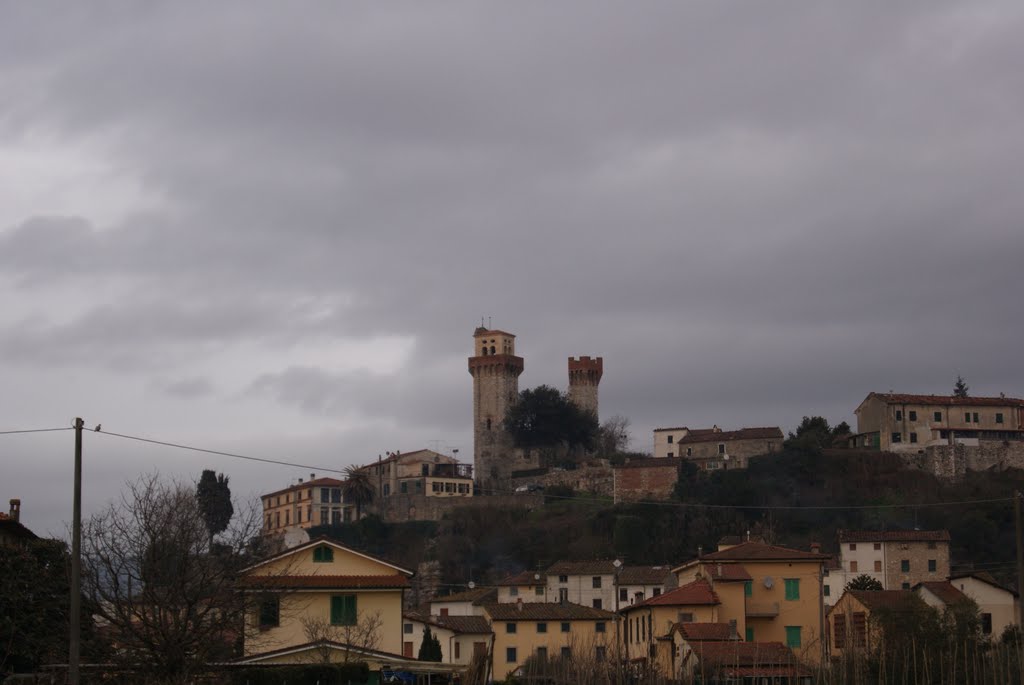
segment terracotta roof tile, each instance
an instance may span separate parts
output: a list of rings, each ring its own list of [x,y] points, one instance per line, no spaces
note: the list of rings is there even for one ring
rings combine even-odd
[[[498,586],[531,586],[546,585],[546,580],[544,574],[534,571],[523,571],[519,573],[509,576],[495,583]]]
[[[869,393],[868,398],[873,396],[891,404],[907,404],[949,406],[1009,406],[1024,407],[1024,400],[1018,398],[1002,397],[968,397],[964,398],[942,395],[924,395],[893,393]]]
[[[755,542],[745,542],[734,547],[704,555],[700,560],[704,562],[715,561],[796,560],[819,561],[827,561],[828,555]]]
[[[454,602],[470,602],[474,604],[479,604],[493,602],[497,601],[497,592],[496,588],[490,587],[479,587],[461,592],[433,598],[431,603]]]
[[[870,610],[899,608],[910,603],[916,606],[924,601],[916,594],[910,590],[855,591],[850,589],[848,592],[862,604]]]
[[[663,585],[667,577],[671,576],[671,567],[666,565],[662,566],[624,566],[619,572],[617,581],[619,586],[628,585]]]
[[[753,427],[729,431],[701,432],[693,431],[678,440],[678,444],[691,444],[709,442],[726,442],[738,440],[773,439],[783,439],[784,435],[779,427]]]
[[[923,581],[914,586],[914,589],[921,588],[927,589],[947,606],[968,600],[967,596],[948,581]]]
[[[922,541],[949,542],[951,538],[948,530],[931,530],[927,531],[917,530],[875,531],[849,531],[839,530],[838,535],[839,543],[872,542],[913,542]]]
[[[746,667],[792,666],[797,664],[797,660],[790,649],[778,642],[711,641],[694,642],[691,646],[705,668]]]
[[[704,569],[711,578],[718,582],[743,582],[752,580],[752,577],[743,565],[734,563],[724,564],[713,564],[705,565]]]
[[[542,620],[583,620],[610,621],[616,618],[615,613],[571,603],[522,603],[515,603],[488,604],[483,607],[488,615],[495,621]]]
[[[719,597],[708,581],[701,579],[692,582],[625,608],[622,611],[630,611],[642,607],[657,606],[720,605]]]
[[[679,623],[674,627],[681,635],[685,639],[689,641],[715,641],[734,640],[738,639],[734,626],[727,623]]]
[[[614,562],[611,560],[595,560],[591,561],[559,561],[555,563],[546,570],[546,576],[569,575],[613,575],[615,572]]]
[[[243,577],[238,581],[239,586],[246,588],[279,589],[374,589],[405,588],[409,587],[408,578],[400,573],[392,575],[295,575],[267,576],[251,575]]]

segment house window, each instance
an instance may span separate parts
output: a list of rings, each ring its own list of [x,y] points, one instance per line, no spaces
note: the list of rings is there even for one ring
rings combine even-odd
[[[981,630],[984,635],[992,635],[992,617],[991,613],[981,613]]]
[[[971,422],[971,416],[970,412],[965,412],[965,416],[964,420],[966,424]]]
[[[548,657],[548,651],[547,647],[537,647],[536,652],[537,659],[540,661],[546,661]]]
[[[873,543],[873,549],[877,551],[880,550],[881,550],[881,543],[875,542],[877,543]]]
[[[754,629],[751,627],[747,627],[745,630],[745,640],[748,642],[754,642]]]
[[[622,602],[628,601],[628,588],[619,588],[619,601]]]
[[[744,581],[744,595],[748,597],[752,596],[752,592],[753,582],[751,581]]]
[[[931,573],[935,573],[937,570],[937,561],[934,559],[928,559],[928,571]]]
[[[440,608],[439,614],[440,616],[445,617],[449,616],[449,608]]]
[[[606,633],[606,622],[596,622],[595,627],[595,632],[600,633]]]
[[[917,443],[918,441],[918,436],[916,432],[911,432],[910,434],[909,432],[910,443]]]
[[[568,622],[562,622],[561,625],[561,631],[562,633],[566,633],[570,632],[570,623]]]
[[[598,662],[604,662],[606,659],[606,646],[600,645],[595,647],[595,660]]]
[[[823,593],[825,597],[829,597],[830,595],[830,586],[828,585],[824,585],[823,588]]]
[[[941,422],[942,420],[942,415],[941,411],[935,411],[933,414],[933,420],[936,422]]]
[[[409,623],[404,623],[403,626],[403,632],[406,634],[412,634],[413,632],[413,624]]]
[[[908,412],[909,420],[912,421],[916,421],[917,419],[917,414],[915,410],[911,410]]]
[[[514,647],[507,647],[506,650],[506,663],[517,663],[517,649]]]
[[[568,602],[568,588],[559,588],[559,602]]]
[[[850,572],[854,573],[858,572],[858,563],[855,559],[854,561],[850,561]]]
[[[313,561],[317,563],[328,563],[333,562],[333,549],[326,546],[318,546],[313,551]]]
[[[560,650],[560,659],[566,660],[570,658],[571,654],[571,648],[567,646],[563,646]]]
[[[383,495],[385,496],[389,496],[390,494],[390,484],[384,484],[383,487]]]
[[[536,633],[547,633],[547,622],[540,622],[536,624]]]
[[[405,480],[400,485],[400,492],[404,494],[408,492],[408,484]]]
[[[721,442],[718,446],[718,453],[721,454],[725,454],[725,444]]]
[[[602,579],[600,576],[592,577],[592,588],[596,589],[600,589],[602,586]]]
[[[666,456],[670,458],[674,457],[674,453],[672,451],[668,451]]]
[[[421,464],[421,475],[424,476],[429,476],[429,464]]]
[[[909,582],[903,582],[901,586],[901,589],[906,590],[910,590],[911,586]]]
[[[686,451],[686,455],[687,457],[691,457],[692,455],[692,448],[687,448]]]
[[[857,547],[857,544],[855,543],[850,543],[849,546],[849,550],[852,551],[856,551]]]
[[[995,415],[995,423],[998,424],[1003,424],[1004,422],[1003,413],[999,412],[998,411]]]
[[[785,587],[785,599],[789,601],[800,600],[800,594],[799,579],[784,579]]]
[[[259,606],[258,625],[260,629],[266,629],[279,626],[279,615],[280,611],[279,598],[276,596],[269,596],[262,599]]]
[[[518,597],[519,592],[517,587],[512,587],[509,589],[510,595],[510,596],[514,597]]]
[[[655,587],[652,592],[652,596],[655,597],[659,596],[661,593],[661,588],[659,587]]]
[[[906,573],[910,572],[910,560],[904,558],[901,562],[901,572]]]
[[[928,549],[936,549],[938,544],[934,541],[929,541],[927,544]]]
[[[336,595],[331,597],[330,610],[330,619],[332,625],[356,625],[357,621],[357,603],[355,595]]]
[[[592,600],[592,604],[593,608],[598,609],[602,609],[602,601],[600,598],[596,598]]]
[[[454,658],[457,660],[461,658],[461,643],[455,640],[454,645]]]
[[[693,623],[693,612],[678,612],[677,618],[679,623]]]
[[[900,443],[901,441],[901,433],[897,432],[893,432],[891,436],[891,442],[894,443]]]
[[[895,420],[900,421],[902,420],[902,410],[896,408],[895,413]]]
[[[542,586],[536,586],[535,589],[535,595],[538,596],[543,596],[544,594],[544,587]]]
[[[797,648],[801,647],[801,626],[785,626],[786,636],[786,645],[790,648]]]
[[[517,631],[517,624],[513,622],[506,623],[506,634],[515,634]]]
[[[668,444],[672,444],[674,439],[674,436],[670,434],[667,437],[667,442]]]
[[[882,570],[882,564],[881,560],[875,560],[874,563],[874,571],[877,572],[881,572]]]
[[[973,414],[973,423],[978,423],[979,421],[979,416],[977,412],[976,412],[974,413]]]
[[[560,575],[558,579],[559,583],[567,583],[568,581],[568,576],[566,575]]]

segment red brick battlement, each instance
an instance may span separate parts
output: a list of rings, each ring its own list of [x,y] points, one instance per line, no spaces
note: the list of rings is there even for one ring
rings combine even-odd
[[[582,372],[588,375],[596,375],[595,380],[599,380],[603,374],[603,357],[592,358],[588,356],[582,356],[578,358],[568,357],[568,370],[571,378],[576,373]]]

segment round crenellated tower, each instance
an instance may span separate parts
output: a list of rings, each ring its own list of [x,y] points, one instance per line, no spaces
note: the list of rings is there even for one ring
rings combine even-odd
[[[578,358],[568,357],[569,393],[569,398],[577,406],[598,416],[599,407],[598,400],[598,387],[603,374],[603,357],[592,358],[588,356],[582,356]]]
[[[474,331],[474,355],[468,359],[468,369],[473,378],[474,445],[474,473],[477,484],[486,494],[501,490],[509,484],[514,449],[512,440],[503,427],[506,411],[519,400],[518,378],[524,369],[524,359],[515,355],[515,335],[499,330],[490,330],[481,326]]]

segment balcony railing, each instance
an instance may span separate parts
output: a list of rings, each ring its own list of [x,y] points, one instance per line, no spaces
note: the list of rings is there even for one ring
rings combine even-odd
[[[779,615],[779,602],[747,602],[746,604],[745,615],[748,617],[774,617]]]

